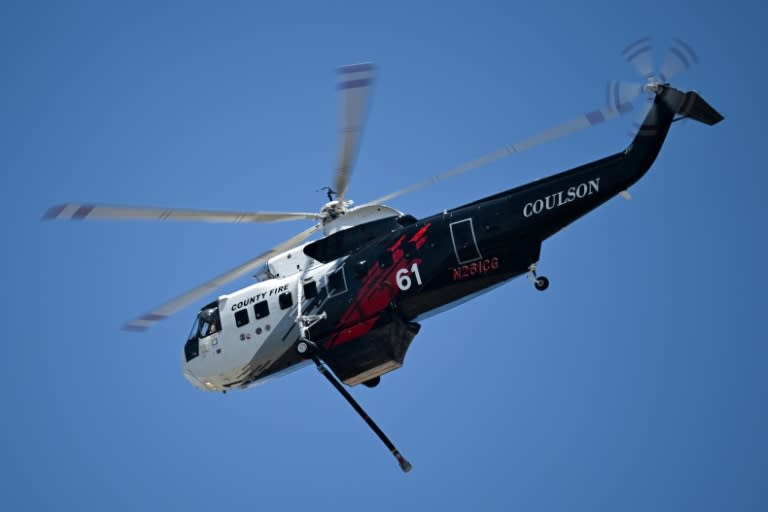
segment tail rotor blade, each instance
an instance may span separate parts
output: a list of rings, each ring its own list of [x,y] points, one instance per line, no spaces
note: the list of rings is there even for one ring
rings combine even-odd
[[[628,136],[634,138],[637,134],[646,135],[651,135],[655,133],[656,117],[656,112],[653,106],[653,99],[649,98],[638,110],[637,117],[633,122],[632,127],[627,133]],[[644,127],[644,123],[646,120],[649,124]],[[649,112],[650,109],[654,109],[653,111]]]
[[[650,80],[654,75],[654,70],[652,50],[651,40],[648,36],[629,45],[622,51],[622,55],[640,76]]]
[[[606,97],[607,105],[612,108],[618,110],[622,105],[632,103],[643,93],[645,84],[637,82],[632,82],[613,80],[608,82],[606,90]]]
[[[515,153],[519,153],[548,142],[616,118],[632,110],[632,106],[629,102],[613,107],[607,107],[590,112],[554,128],[547,130],[514,144],[508,145],[491,153],[399,190],[375,199],[366,204],[379,204],[437,183],[446,179],[487,165]]]
[[[656,84],[668,83],[670,78],[689,68],[699,61],[696,53],[689,45],[680,39],[674,38],[673,42],[666,55],[661,68],[656,72],[653,68],[652,51],[650,38],[645,37],[628,46],[622,53],[636,71],[647,78],[648,82],[644,84],[636,84],[631,82],[615,81],[608,82],[607,97],[609,106],[626,101],[631,102],[646,91],[651,95]],[[633,128],[627,133],[631,137],[639,135],[652,135],[656,130],[655,121],[656,111],[652,110],[647,118],[653,99],[649,97],[647,107],[641,109],[638,117],[633,124]],[[648,123],[643,126],[644,121]]]
[[[343,199],[346,193],[352,169],[352,165],[359,145],[359,140],[362,130],[375,71],[375,67],[370,63],[364,63],[338,68],[339,80],[338,88],[342,93],[342,107],[339,152],[338,162],[334,182],[334,188],[339,200]]]
[[[694,64],[698,63],[698,58],[694,50],[682,40],[675,38],[667,54],[660,70],[659,77],[662,82],[666,82],[679,73],[689,68]]]

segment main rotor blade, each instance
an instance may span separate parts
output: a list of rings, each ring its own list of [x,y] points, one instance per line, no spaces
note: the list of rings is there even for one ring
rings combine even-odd
[[[98,205],[79,203],[66,203],[51,208],[43,215],[43,220],[65,219],[70,220],[101,219],[128,220],[170,220],[230,223],[263,223],[307,219],[318,220],[323,218],[319,213],[296,212],[224,212],[218,211],[120,206]]]
[[[443,180],[489,164],[515,153],[519,153],[539,145],[596,125],[608,120],[616,118],[632,110],[632,104],[624,103],[617,106],[611,106],[590,112],[554,128],[540,133],[515,144],[508,145],[498,150],[442,173],[371,201],[366,204],[379,204],[437,183]]]
[[[372,83],[376,68],[370,62],[338,68],[339,79],[338,88],[342,93],[342,107],[340,137],[340,150],[334,182],[334,187],[338,200],[343,200],[347,189],[362,130]]]
[[[178,297],[173,299],[145,314],[129,322],[123,326],[123,330],[136,331],[143,331],[160,321],[175,313],[197,299],[233,280],[249,273],[264,263],[273,256],[281,252],[294,248],[321,228],[321,224],[317,224],[245,263],[209,281]]]

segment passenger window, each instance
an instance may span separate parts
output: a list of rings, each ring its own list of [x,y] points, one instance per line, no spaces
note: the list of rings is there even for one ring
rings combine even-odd
[[[281,309],[287,309],[291,307],[293,303],[292,296],[291,292],[286,292],[279,295],[279,304]]]
[[[246,308],[241,310],[235,313],[236,326],[241,327],[248,324],[249,322],[248,312]]]
[[[341,268],[334,272],[328,275],[327,281],[328,295],[330,297],[343,293],[347,291],[347,289],[344,272],[344,267],[342,266]]]
[[[317,285],[315,281],[311,281],[304,284],[304,290],[303,288],[305,298],[310,299],[316,297],[318,292],[317,289]]]
[[[255,319],[259,319],[265,317],[269,315],[269,307],[267,301],[262,301],[255,304],[254,309]]]

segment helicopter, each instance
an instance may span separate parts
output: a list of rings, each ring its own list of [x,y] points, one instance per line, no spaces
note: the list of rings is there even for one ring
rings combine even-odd
[[[550,280],[536,272],[543,242],[581,217],[618,195],[629,197],[628,189],[650,169],[674,121],[687,117],[711,126],[724,118],[696,92],[678,90],[669,84],[668,77],[689,65],[695,54],[680,41],[668,64],[657,74],[645,65],[650,48],[644,39],[624,50],[626,58],[646,80],[642,84],[610,83],[608,105],[527,139],[410,186],[356,207],[346,196],[376,69],[371,63],[344,66],[337,71],[342,108],[339,157],[332,186],[326,188],[328,201],[318,212],[228,212],[65,203],[48,209],[43,219],[133,219],[249,223],[312,220],[314,225],[237,267],[125,324],[124,329],[141,332],[235,279],[252,274],[257,282],[207,303],[198,311],[181,353],[183,376],[199,390],[217,392],[250,388],[312,363],[350,404],[392,453],[405,473],[413,467],[342,385],[376,387],[382,376],[403,366],[408,348],[421,329],[421,321],[518,277],[527,276],[537,290],[546,291]],[[651,104],[629,146],[616,154],[419,219],[383,204],[392,199],[563,136],[614,119],[632,110],[632,102],[645,94]],[[321,238],[306,241],[321,231]]]

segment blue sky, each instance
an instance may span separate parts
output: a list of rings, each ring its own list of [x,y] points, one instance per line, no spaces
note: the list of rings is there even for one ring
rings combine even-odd
[[[765,376],[766,186],[764,155],[766,7],[755,3],[667,2],[663,5],[587,1],[572,5],[479,2],[283,2],[21,2],[0,3],[0,162],[6,237],[3,252],[5,347],[0,364],[6,383],[2,397],[0,504],[4,510],[224,510],[245,509],[294,510],[765,510],[768,506],[768,384]],[[425,323],[402,369],[385,377],[377,390],[351,390],[414,465],[404,476],[384,448],[329,385],[311,367],[251,391],[217,395],[198,392],[180,376],[181,349],[199,302],[141,336],[118,330],[125,321],[308,227],[304,223],[256,226],[167,223],[42,223],[39,217],[51,205],[72,201],[238,210],[319,210],[335,164],[337,117],[334,68],[369,60],[380,68],[349,195],[360,204],[602,106],[606,80],[636,78],[619,54],[625,46],[644,35],[654,38],[657,64],[673,36],[695,47],[700,63],[674,80],[677,87],[697,90],[727,118],[714,128],[691,122],[676,124],[651,172],[632,189],[632,201],[614,200],[545,243],[539,268],[552,282],[543,295],[520,279]],[[632,116],[513,157],[391,203],[395,207],[420,217],[613,153],[627,145]],[[247,279],[223,289],[222,294],[248,284]]]

